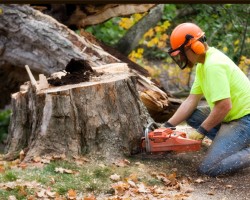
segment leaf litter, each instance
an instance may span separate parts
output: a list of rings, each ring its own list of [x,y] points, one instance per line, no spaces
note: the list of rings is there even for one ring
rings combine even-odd
[[[55,199],[98,200],[115,200],[128,199],[126,200],[147,199],[153,200],[162,199],[169,199],[180,200],[189,199],[193,192],[195,187],[211,182],[210,178],[206,177],[198,177],[194,178],[179,172],[177,168],[168,169],[163,171],[163,168],[159,168],[150,166],[146,163],[124,159],[125,160],[118,160],[111,165],[100,163],[96,164],[99,168],[104,169],[109,168],[118,170],[109,175],[108,179],[110,179],[109,192],[95,193],[95,190],[88,192],[84,192],[78,189],[69,189],[63,194],[58,193],[54,187],[58,180],[55,177],[51,176],[49,181],[51,186],[47,186],[37,181],[30,181],[19,179],[11,181],[0,182],[0,190],[7,191],[17,190],[19,195],[21,194],[30,200],[37,199]],[[0,160],[0,175],[6,173],[10,170],[17,169],[24,171],[34,168],[42,169],[54,161],[66,161],[73,162],[79,167],[83,167],[93,161],[85,157],[75,156],[69,161],[65,155],[51,155],[36,157],[29,163],[22,162],[23,153],[21,151],[18,159],[11,162],[9,161]],[[235,188],[233,184],[221,184],[217,186],[215,185],[210,186],[204,194],[208,196],[215,196],[223,188],[226,190],[234,190]],[[74,176],[79,176],[78,170],[73,170],[63,166],[59,166],[54,168],[54,173]],[[150,180],[155,180],[155,184],[149,184],[149,180],[144,180],[146,179],[142,176],[147,174]],[[8,199],[17,199],[16,195],[9,195]],[[132,172],[128,169],[135,167],[138,171]],[[217,182],[223,182],[224,179],[216,178]],[[118,169],[130,172],[124,175],[120,170]],[[33,192],[29,193],[31,189]]]
[[[109,200],[128,199],[164,199],[168,198],[175,199],[183,199],[188,196],[191,191],[183,188],[185,184],[180,182],[177,178],[176,172],[169,174],[161,172],[151,172],[150,176],[158,180],[162,184],[158,185],[149,185],[140,178],[138,174],[132,173],[124,177],[117,173],[111,174],[109,177],[112,182],[110,186],[112,192],[108,194],[86,194],[84,195],[79,191],[70,188],[64,196],[53,190],[53,184],[57,181],[53,178],[51,178],[52,187],[49,187],[35,181],[26,181],[19,179],[15,181],[0,183],[0,189],[9,191],[17,189],[28,199],[75,199],[88,200],[105,199]],[[66,160],[65,155],[41,156],[34,157],[31,162],[27,163],[22,162],[24,154],[21,150],[19,159],[8,163],[8,167],[11,169],[29,170],[31,168],[42,168],[47,165],[56,160]],[[131,163],[128,159],[118,160],[112,164],[118,168],[128,168],[132,165],[142,171],[146,169],[145,165],[139,162]],[[61,167],[55,167],[55,173],[76,175],[78,172],[74,170]],[[75,162],[77,166],[82,166],[91,161],[84,157],[75,156],[71,161]],[[6,162],[4,161],[0,161],[0,172],[4,174]],[[27,192],[28,189],[34,189],[34,194],[32,195]],[[9,199],[15,199],[16,197],[10,194]],[[104,164],[103,167],[107,167]]]

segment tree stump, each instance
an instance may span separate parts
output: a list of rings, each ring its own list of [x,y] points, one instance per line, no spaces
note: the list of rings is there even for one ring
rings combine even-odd
[[[141,101],[136,86],[136,76],[130,72],[127,67],[112,67],[98,67],[98,71],[102,75],[94,77],[91,77],[89,81],[76,84],[65,85],[56,87],[51,85],[47,88],[39,90],[35,88],[28,82],[22,86],[20,91],[12,95],[12,113],[6,150],[6,159],[13,159],[21,150],[25,150],[26,157],[23,161],[29,161],[35,156],[39,156],[51,154],[65,154],[66,156],[81,155],[86,155],[112,160],[139,152],[141,139],[143,135],[143,128],[152,120],[149,115],[146,108]],[[118,65],[123,65],[119,62]]]

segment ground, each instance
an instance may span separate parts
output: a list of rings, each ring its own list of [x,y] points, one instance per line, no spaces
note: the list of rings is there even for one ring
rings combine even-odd
[[[196,152],[181,154],[171,154],[160,157],[152,158],[152,156],[147,158],[140,158],[143,160],[150,160],[155,163],[155,169],[159,168],[161,171],[164,162],[169,163],[169,167],[177,170],[177,174],[180,178],[184,176],[186,177],[190,177],[191,180],[190,187],[194,189],[189,194],[189,196],[184,199],[193,200],[245,200],[250,199],[250,168],[244,170],[233,175],[216,178],[213,178],[199,174],[196,170],[200,162],[204,156],[207,149],[208,148],[203,146],[200,152]]]
[[[78,199],[87,200],[87,198],[81,198],[81,191],[85,193],[89,190],[96,195],[88,200],[102,200],[106,199],[113,200],[140,200],[144,199],[179,200],[245,200],[250,199],[250,167],[233,175],[213,178],[199,174],[197,171],[199,164],[205,155],[211,141],[205,140],[200,151],[196,152],[182,153],[167,153],[163,155],[151,155],[142,153],[126,158],[126,162],[119,162],[109,165],[93,161],[81,164],[82,160],[77,160],[73,163],[63,160],[60,162],[53,163],[54,159],[45,159],[37,158],[34,162],[32,167],[20,163],[20,161],[6,163],[0,155],[0,199],[56,199],[51,191],[56,192],[60,197],[59,199]],[[79,72],[72,68],[67,68],[68,73],[63,82],[55,83],[60,85],[72,80],[72,75]],[[78,73],[84,73],[86,81],[92,72],[83,64],[86,69]],[[32,188],[32,193],[25,188],[29,187],[33,180],[37,181],[39,184]],[[3,149],[3,145],[0,144],[0,154]],[[101,190],[105,187],[112,188],[107,190]],[[26,185],[22,185],[19,180],[23,181]],[[108,179],[112,176],[113,182]],[[95,194],[98,189],[101,193]],[[37,170],[33,168],[39,166]],[[107,185],[102,183],[107,181]],[[47,198],[50,193],[51,198]],[[142,184],[146,184],[145,188]],[[86,185],[89,185],[87,189]]]
[[[14,196],[18,199],[44,199],[50,195],[60,194],[60,198],[48,198],[48,199],[105,200],[148,200],[146,199],[155,200],[227,200],[245,200],[250,199],[250,168],[244,170],[233,175],[214,178],[199,174],[196,170],[210,145],[203,142],[201,150],[197,152],[179,153],[168,153],[159,155],[142,153],[131,156],[124,160],[119,160],[115,163],[108,165],[99,160],[88,161],[78,158],[73,162],[62,159],[58,161],[59,156],[55,159],[47,159],[36,158],[32,165],[21,164],[17,161],[6,163],[0,159],[0,199],[9,199],[4,197]],[[90,198],[83,198],[79,196],[87,193],[88,190],[95,195]],[[82,189],[89,184],[89,188]],[[95,193],[98,189],[99,194]],[[31,184],[35,186],[30,188]],[[109,179],[112,177],[113,182]]]

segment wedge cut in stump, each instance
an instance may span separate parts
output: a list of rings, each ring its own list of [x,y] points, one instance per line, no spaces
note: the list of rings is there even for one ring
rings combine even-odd
[[[117,63],[117,65],[99,67],[95,69],[100,75],[91,77],[89,81],[76,84],[57,86],[50,86],[43,89],[39,88],[39,80],[35,88],[29,81],[21,87],[20,91],[12,95],[12,109],[13,111],[9,128],[8,142],[6,148],[6,159],[13,159],[22,150],[26,151],[24,161],[30,161],[34,156],[66,154],[66,156],[85,155],[93,156],[95,158],[102,158],[110,161],[139,152],[141,139],[143,135],[143,128],[152,120],[150,117],[146,108],[141,101],[136,86],[136,76],[130,72],[125,63]]]

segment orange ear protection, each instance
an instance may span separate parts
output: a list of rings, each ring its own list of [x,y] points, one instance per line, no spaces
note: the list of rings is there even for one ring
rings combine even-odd
[[[206,40],[205,36],[201,38],[191,44],[191,48],[195,53],[200,55],[201,54],[205,53],[205,47],[203,43],[203,42],[207,41]]]

